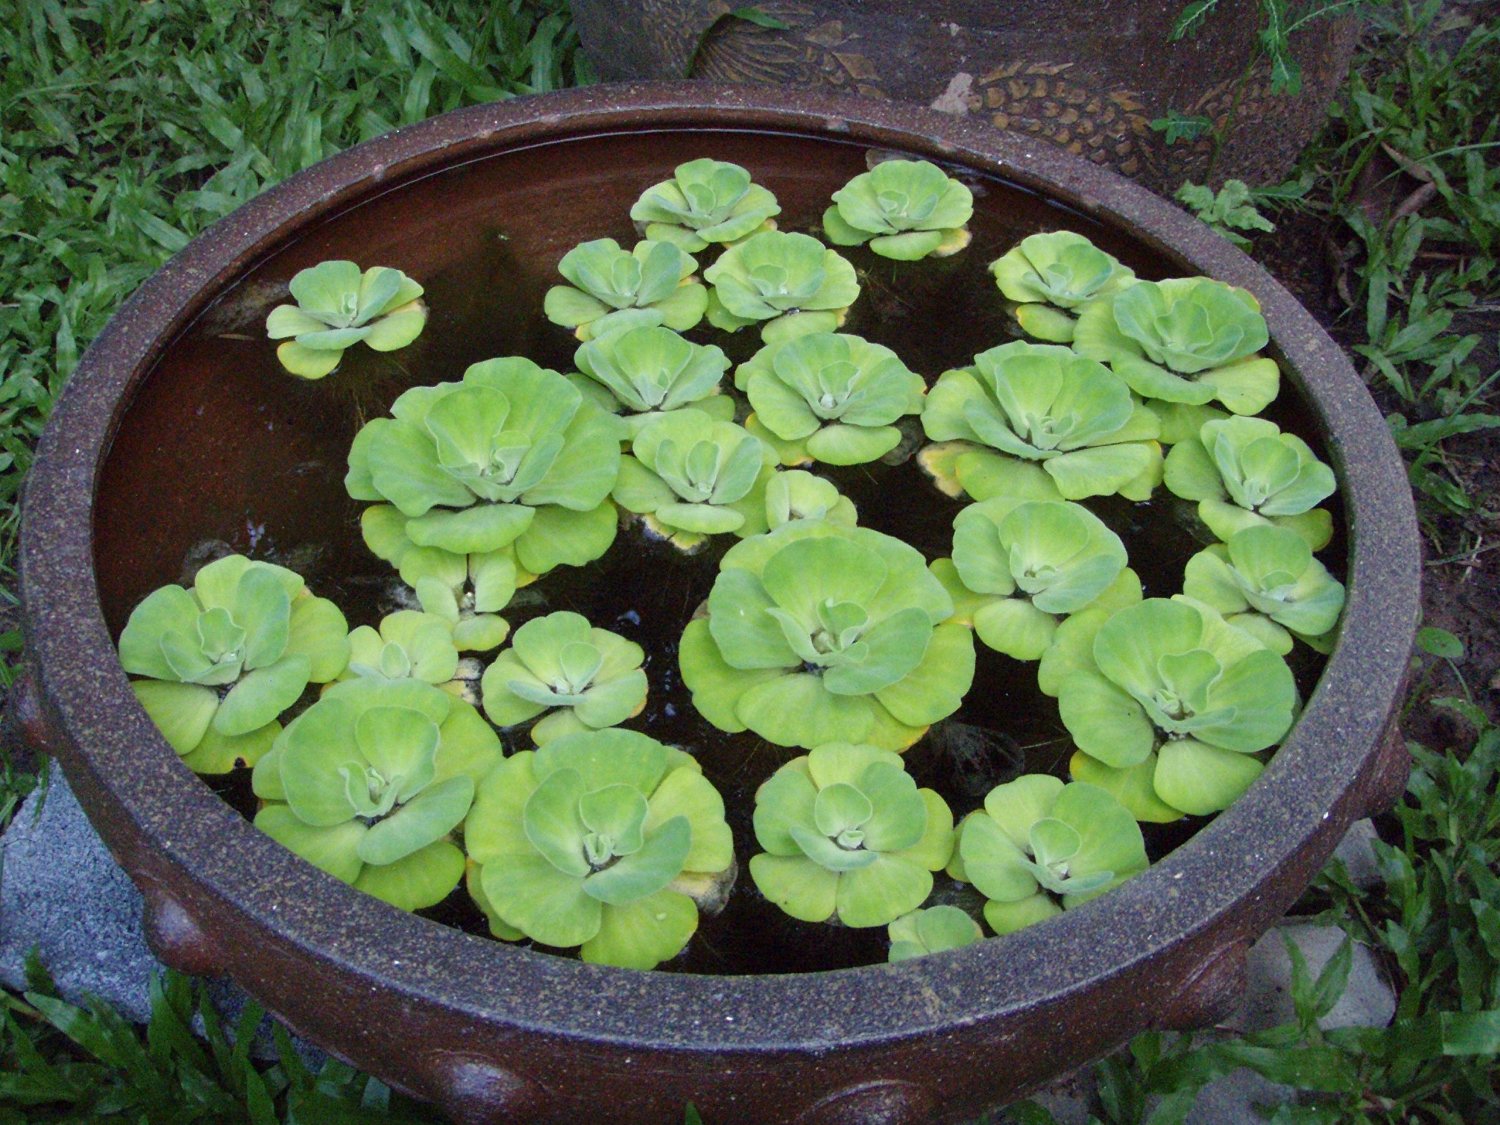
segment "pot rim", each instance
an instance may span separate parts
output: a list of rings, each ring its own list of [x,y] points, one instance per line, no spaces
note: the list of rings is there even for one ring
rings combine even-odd
[[[1267,875],[1295,866],[1298,850],[1327,831],[1328,818],[1365,815],[1358,796],[1400,695],[1419,612],[1419,557],[1414,508],[1402,461],[1371,398],[1341,351],[1291,295],[1239,250],[1173,205],[1114,174],[1036,140],[918,107],[819,94],[692,82],[595,86],[458,110],[370,141],[307,169],[250,202],[197,237],[134,294],[90,347],[55,407],[27,485],[21,541],[21,583],[28,650],[48,718],[65,738],[87,744],[88,756],[63,755],[69,775],[100,788],[171,863],[201,883],[203,902],[263,921],[266,932],[361,979],[479,1019],[552,1035],[679,1050],[781,1051],[894,1041],[1057,1001],[1124,973],[1261,896]],[[1184,267],[1252,290],[1260,300],[1287,377],[1302,393],[1322,430],[1341,485],[1348,528],[1348,601],[1338,642],[1301,716],[1255,786],[1189,841],[1106,897],[997,941],[911,961],[806,974],[731,976],[649,973],[589,965],[477,937],[398,911],[327,876],[262,835],[190,774],[134,701],[100,610],[92,543],[95,489],[114,434],[137,388],[171,341],[226,288],[291,234],[430,172],[518,148],[611,133],[683,130],[780,132],[901,150],[971,168],[1062,202]],[[173,779],[163,808],[162,774]]]

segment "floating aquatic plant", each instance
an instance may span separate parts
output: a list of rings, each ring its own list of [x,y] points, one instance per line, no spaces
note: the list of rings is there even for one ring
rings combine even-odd
[[[704,316],[708,292],[693,276],[696,266],[693,258],[671,242],[643,241],[627,252],[613,239],[605,238],[580,244],[563,256],[557,268],[572,285],[549,288],[544,299],[544,313],[551,322],[573,330],[579,340],[587,340],[606,333],[640,325],[662,325],[681,332],[695,326]]]
[[[1029,235],[989,266],[1002,295],[1017,303],[1016,316],[1023,330],[1033,337],[1055,343],[1070,343],[1074,338],[1078,310],[1087,303],[1110,296],[1136,279],[1133,271],[1096,246],[1084,236],[1067,230]]]
[[[591,385],[608,389],[607,409],[617,412],[623,409],[627,437],[633,438],[641,427],[662,414],[690,406],[723,421],[731,421],[735,410],[733,399],[719,392],[721,379],[730,362],[718,347],[693,344],[665,326],[640,326],[596,337],[583,344],[575,354],[575,363]]]
[[[946,257],[967,247],[972,237],[966,226],[973,214],[973,196],[969,188],[929,161],[887,160],[853,179],[832,194],[834,205],[826,210],[823,217],[824,232],[835,245],[849,246],[868,244],[874,254],[908,262],[930,256]]]
[[[914,911],[895,920],[887,927],[890,943],[888,961],[892,963],[971,945],[983,939],[983,933],[977,922],[960,908],[949,905],[941,905]]]
[[[350,679],[359,676],[388,680],[413,679],[439,686],[453,680],[459,671],[460,655],[454,640],[452,623],[435,614],[410,610],[400,610],[383,617],[377,628],[362,625],[349,633],[350,654],[349,663],[340,679]]]
[[[766,230],[728,248],[704,273],[704,279],[712,285],[707,312],[711,325],[729,331],[759,323],[763,342],[772,343],[815,332],[832,332],[841,326],[860,289],[854,269],[844,258],[809,235]]]
[[[424,288],[398,269],[375,267],[362,271],[351,261],[331,260],[297,272],[288,286],[296,303],[274,307],[265,325],[270,339],[285,341],[277,347],[277,358],[288,372],[311,380],[331,374],[348,348],[360,342],[378,352],[394,351],[412,343],[426,325],[427,309],[420,299]]]
[[[793,469],[771,474],[765,486],[766,521],[770,531],[789,523],[802,520],[823,520],[849,527],[857,525],[857,513],[853,502],[841,494],[833,483],[804,470]]]
[[[737,164],[704,158],[677,165],[672,178],[648,188],[631,208],[630,218],[645,224],[646,239],[672,243],[693,255],[713,244],[733,243],[763,229],[775,227],[771,218],[781,212],[773,193],[752,182],[750,173]]]

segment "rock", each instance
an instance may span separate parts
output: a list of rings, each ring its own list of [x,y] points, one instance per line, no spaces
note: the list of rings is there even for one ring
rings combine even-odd
[[[1248,985],[1244,1006],[1225,1026],[1240,1031],[1262,1030],[1295,1020],[1295,1010],[1291,994],[1292,967],[1282,937],[1290,938],[1304,955],[1311,977],[1315,979],[1346,937],[1339,927],[1307,924],[1286,924],[1269,931],[1250,950],[1247,960]],[[1347,989],[1331,1011],[1318,1022],[1323,1029],[1357,1026],[1386,1027],[1395,1013],[1395,995],[1369,950],[1356,942]]]
[[[1209,1083],[1200,1090],[1197,1098],[1184,1120],[1184,1125],[1263,1125],[1265,1118],[1255,1110],[1257,1106],[1274,1107],[1296,1103],[1298,1093],[1295,1088],[1277,1084],[1248,1069],[1240,1069]]]
[[[1366,818],[1353,823],[1334,852],[1333,858],[1343,862],[1350,881],[1360,889],[1369,889],[1383,885],[1384,879],[1374,846],[1379,838],[1372,820]]]
[[[61,997],[75,1004],[96,996],[138,1025],[149,1018],[149,983],[153,974],[166,971],[145,944],[141,922],[142,898],[93,829],[59,769],[53,767],[49,785],[30,794],[0,839],[0,983],[18,992],[26,988],[24,962],[33,948],[53,977]],[[233,982],[222,979],[209,981],[209,994],[230,1028],[248,998]],[[268,1020],[261,1023],[253,1053],[263,1060],[276,1057]],[[294,1038],[299,1053],[314,1070],[324,1057],[320,1049]]]

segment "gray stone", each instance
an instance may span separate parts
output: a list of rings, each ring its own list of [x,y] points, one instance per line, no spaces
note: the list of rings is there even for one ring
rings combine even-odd
[[[1298,1092],[1295,1088],[1277,1084],[1248,1069],[1240,1069],[1209,1083],[1200,1090],[1192,1108],[1184,1120],[1184,1125],[1263,1125],[1264,1117],[1257,1111],[1256,1106],[1274,1107],[1295,1102]]]
[[[1373,823],[1369,818],[1354,822],[1334,852],[1333,858],[1343,862],[1350,881],[1360,889],[1370,889],[1383,885],[1384,879],[1374,847],[1379,838]]]
[[[1315,979],[1346,937],[1339,927],[1304,924],[1286,924],[1269,931],[1250,950],[1247,960],[1248,985],[1243,1008],[1224,1025],[1238,1031],[1257,1031],[1294,1021],[1295,1011],[1291,993],[1292,966],[1282,938],[1290,937],[1305,958],[1310,976]],[[1395,1012],[1395,995],[1367,947],[1355,942],[1348,986],[1332,1010],[1318,1022],[1323,1029],[1357,1026],[1382,1027],[1389,1023]]]
[[[17,991],[25,989],[25,961],[34,949],[65,1000],[77,1004],[95,996],[135,1023],[144,1023],[149,1015],[149,983],[153,974],[165,971],[146,945],[141,925],[142,897],[93,829],[59,769],[52,768],[48,787],[32,792],[0,839],[0,982]],[[230,1027],[249,998],[229,980],[209,981],[209,995]],[[275,1054],[268,1020],[257,1033],[255,1055],[268,1059]],[[293,1039],[303,1059],[316,1068],[324,1056],[315,1046]]]

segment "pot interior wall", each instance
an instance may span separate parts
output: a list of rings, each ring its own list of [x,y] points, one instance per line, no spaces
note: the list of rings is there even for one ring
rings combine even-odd
[[[359,505],[343,489],[346,453],[356,431],[410,385],[457,379],[468,364],[494,356],[523,355],[556,370],[571,371],[576,340],[541,316],[543,293],[560,280],[555,264],[577,242],[602,236],[633,243],[630,203],[682,161],[706,155],[743,164],[782,201],[781,228],[814,231],[830,193],[868,165],[865,146],[776,132],[668,130],[641,144],[639,135],[591,135],[513,150],[385,189],[279,247],[214,298],[187,331],[166,349],[122,416],[99,486],[95,523],[96,564],[104,614],[114,636],[147,592],[230,550],[289,565],[344,609],[351,625],[373,624],[392,607],[394,575],[359,540]],[[608,556],[584,569],[561,569],[521,594],[507,617],[514,624],[535,613],[571,608],[647,647],[653,695],[647,713],[633,724],[696,751],[726,799],[741,861],[755,850],[749,818],[755,788],[789,753],[747,736],[724,737],[697,718],[675,672],[675,637],[709,587],[725,543],[692,560],[627,528]],[[955,259],[902,266],[855,251],[864,291],[845,329],[887,345],[928,379],[1015,335],[986,266],[1026,234],[1063,227],[1084,233],[1149,279],[1182,271],[1116,231],[1000,180],[963,173],[977,194],[973,244]],[[414,346],[385,356],[356,347],[333,377],[308,383],[282,372],[263,326],[294,272],[330,257],[400,267],[425,285],[431,320]],[[943,792],[958,816],[979,805],[988,788],[1024,769],[1065,773],[1068,750],[1052,703],[1035,690],[1035,665],[1021,665],[981,648],[977,686],[960,712],[907,755],[918,782]],[[760,900],[745,884],[672,969],[734,973],[811,970],[884,960],[885,931],[810,931]],[[829,472],[858,506],[863,523],[914,541],[931,558],[946,554],[957,508],[910,465]],[[1116,500],[1090,504],[1123,536],[1151,597],[1179,590],[1183,563],[1200,545],[1182,531],[1188,507],[1162,493],[1150,507]],[[1288,383],[1271,417],[1319,445],[1304,408]],[[1197,826],[1147,827],[1153,859],[1169,851]],[[436,908],[435,918],[481,932],[478,913],[463,903]],[[248,812],[248,782],[242,778],[214,786]],[[737,362],[758,344],[752,331],[721,343]],[[1305,696],[1319,665],[1306,659],[1295,667]],[[1341,535],[1328,562],[1343,572]]]

